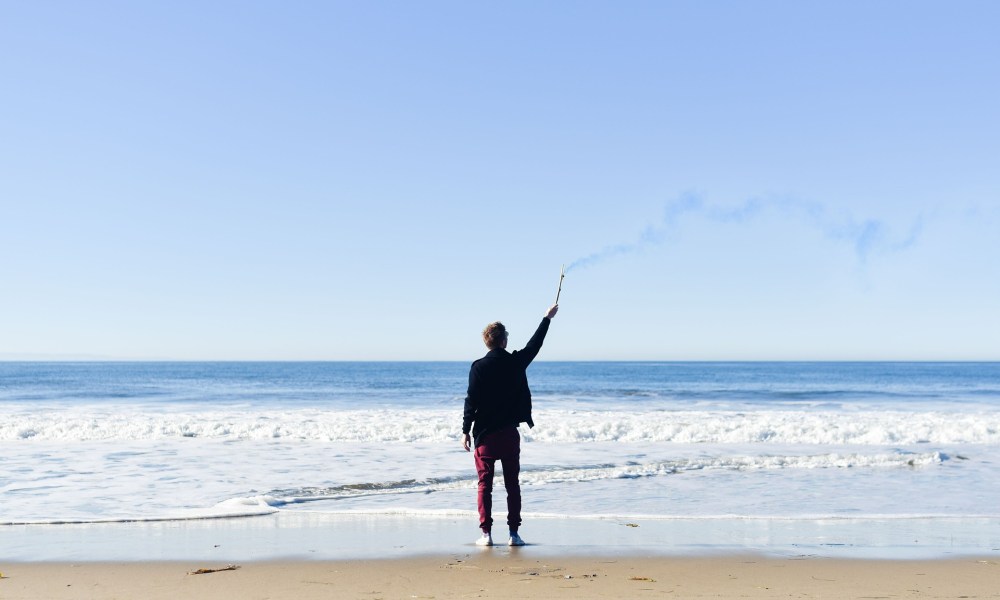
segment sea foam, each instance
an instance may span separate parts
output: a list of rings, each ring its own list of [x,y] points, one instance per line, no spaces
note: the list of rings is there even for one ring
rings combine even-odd
[[[926,443],[945,444],[1000,444],[1000,411],[954,412],[763,410],[748,412],[706,411],[653,411],[645,412],[550,410],[535,410],[536,428],[521,427],[521,435],[527,442],[544,443],[628,442],[742,444],[748,443],[901,445]],[[10,411],[0,425],[0,441],[80,441],[111,440],[126,441],[201,438],[236,440],[288,439],[330,442],[427,443],[454,442],[461,434],[461,413],[457,410],[330,410],[305,409],[240,411],[236,409],[164,412],[105,406],[40,411],[34,407]]]

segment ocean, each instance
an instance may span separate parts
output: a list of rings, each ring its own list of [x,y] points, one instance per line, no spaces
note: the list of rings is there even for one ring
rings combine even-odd
[[[522,426],[522,484],[525,518],[616,519],[751,519],[769,521],[832,519],[919,519],[932,523],[960,519],[998,519],[1000,491],[1000,363],[703,363],[538,361],[529,368],[536,427]],[[461,417],[469,364],[456,362],[200,363],[10,363],[0,363],[0,528],[15,525],[197,520],[262,517],[276,512],[468,518],[475,530],[475,474],[472,456],[461,449]],[[496,506],[503,510],[503,488],[497,485]]]

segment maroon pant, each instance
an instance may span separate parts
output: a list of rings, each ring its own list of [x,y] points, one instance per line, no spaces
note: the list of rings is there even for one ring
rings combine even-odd
[[[485,532],[491,531],[493,521],[491,516],[492,504],[492,490],[495,471],[495,462],[500,459],[507,496],[508,517],[507,522],[510,530],[516,532],[521,522],[521,499],[519,483],[519,469],[520,437],[516,426],[484,435],[480,445],[476,447],[474,454],[478,477],[478,507],[481,529]]]

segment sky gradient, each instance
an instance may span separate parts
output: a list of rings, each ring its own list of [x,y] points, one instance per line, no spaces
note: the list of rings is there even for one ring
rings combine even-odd
[[[554,298],[561,264],[568,267],[560,308],[540,360],[1000,360],[1000,4],[993,2],[515,2],[499,3],[425,2],[4,2],[0,17],[0,359],[67,358],[197,360],[471,360],[484,352],[478,332],[492,319],[506,322],[514,346],[523,345]]]

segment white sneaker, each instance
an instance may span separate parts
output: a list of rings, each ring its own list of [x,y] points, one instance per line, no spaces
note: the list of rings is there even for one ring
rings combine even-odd
[[[491,534],[487,533],[483,533],[481,537],[476,540],[475,544],[479,546],[492,546],[493,544]]]
[[[523,546],[526,544],[521,537],[515,532],[510,532],[510,538],[508,542],[508,546]]]

